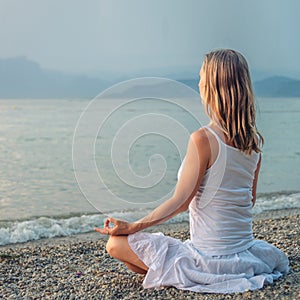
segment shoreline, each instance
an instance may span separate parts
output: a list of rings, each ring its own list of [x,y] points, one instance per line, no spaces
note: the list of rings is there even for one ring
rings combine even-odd
[[[76,236],[41,240],[18,244],[5,245],[0,248],[0,284],[2,288],[2,296],[6,299],[18,299],[22,298],[31,299],[37,298],[50,299],[179,299],[214,299],[218,300],[225,299],[300,299],[300,250],[299,227],[300,209],[290,209],[282,211],[275,211],[257,215],[253,221],[253,229],[255,238],[265,240],[284,251],[289,257],[291,267],[289,274],[260,290],[234,294],[202,294],[179,290],[169,287],[158,289],[143,289],[142,284],[143,276],[131,272],[121,263],[111,258],[105,251],[106,235],[102,239],[98,233],[83,234]],[[189,232],[188,223],[158,225],[147,231],[161,231],[167,235],[184,240],[189,239]]]
[[[89,232],[87,233],[82,233],[73,235],[48,238],[38,239],[20,243],[12,243],[4,245],[0,245],[0,252],[4,249],[17,247],[18,248],[23,247],[27,245],[53,245],[62,244],[70,242],[74,242],[95,241],[99,239],[106,239],[106,237],[98,234],[94,232]],[[288,216],[300,215],[300,208],[288,208],[290,209],[285,209],[265,211],[261,213],[255,214],[253,216],[253,221],[258,220],[276,219]],[[145,230],[150,232],[161,231],[170,231],[183,230],[188,227],[188,222],[179,222],[177,223],[171,223],[163,224],[151,227]]]

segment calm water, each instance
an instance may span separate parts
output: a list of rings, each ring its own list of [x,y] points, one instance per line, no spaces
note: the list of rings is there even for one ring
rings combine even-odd
[[[82,194],[75,177],[72,159],[72,147],[74,132],[80,115],[89,102],[88,100],[0,100],[0,160],[1,164],[0,181],[0,244],[88,231],[102,219],[95,215],[97,211]],[[96,137],[89,134],[90,130],[79,132],[76,138],[76,146],[83,163],[77,170],[77,180],[88,179],[82,183],[100,201],[98,207],[131,218],[135,218],[155,204],[150,202],[166,197],[171,193],[176,181],[176,173],[181,161],[186,142],[186,137],[178,140],[181,130],[191,131],[197,128],[197,123],[185,110],[173,105],[160,104],[145,101],[143,105],[135,104],[118,109],[99,130]],[[258,188],[259,198],[256,211],[300,206],[300,142],[299,138],[300,126],[300,99],[272,99],[264,98],[257,100],[258,107],[257,118],[258,127],[265,138],[263,161]],[[102,187],[93,181],[94,175],[84,163],[92,154],[83,147],[88,140],[93,141],[95,166],[102,181]],[[111,100],[103,101],[98,113],[101,119],[108,115]],[[154,114],[144,118],[142,112],[153,110]],[[171,118],[160,122],[161,114],[167,114]],[[189,104],[197,110],[201,101]],[[172,123],[178,121],[178,130]],[[114,202],[116,196],[123,199]],[[122,122],[129,126],[123,128]],[[150,131],[145,130],[150,125]]]

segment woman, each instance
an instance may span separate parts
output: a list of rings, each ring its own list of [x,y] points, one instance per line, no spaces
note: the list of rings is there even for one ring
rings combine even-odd
[[[137,273],[146,274],[143,284],[144,288],[170,286],[197,292],[230,293],[261,288],[266,282],[270,283],[289,271],[287,256],[280,250],[264,241],[254,240],[252,229],[252,209],[256,199],[256,188],[261,162],[261,146],[263,139],[256,129],[255,118],[254,97],[247,62],[241,54],[233,50],[225,49],[211,52],[206,55],[200,71],[199,87],[202,100],[211,123],[201,128],[192,134],[190,138],[185,159],[179,171],[180,175],[173,196],[141,220],[131,223],[110,218],[105,221],[103,229],[95,228],[99,233],[112,235],[107,244],[107,251],[113,257],[125,263],[127,267]],[[140,231],[148,227],[162,223],[189,208],[190,214],[190,240],[184,242],[161,234],[152,234]]]

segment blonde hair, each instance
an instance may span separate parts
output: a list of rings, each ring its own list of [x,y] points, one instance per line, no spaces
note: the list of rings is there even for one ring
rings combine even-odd
[[[263,138],[257,130],[255,119],[256,111],[255,113],[254,97],[252,85],[248,65],[246,59],[239,53],[230,49],[221,49],[206,54],[203,64],[203,70],[206,78],[204,92],[205,96],[204,103],[206,111],[209,117],[218,124],[229,142],[234,146],[247,154],[251,154],[252,151],[261,152],[260,144],[263,145]]]

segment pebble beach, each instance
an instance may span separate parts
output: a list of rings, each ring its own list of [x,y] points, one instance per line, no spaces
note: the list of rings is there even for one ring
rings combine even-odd
[[[270,285],[266,285],[263,289],[234,294],[203,294],[178,290],[172,287],[166,287],[158,289],[142,289],[143,275],[138,275],[131,272],[122,264],[110,257],[105,250],[106,237],[102,237],[95,233],[64,238],[42,240],[20,244],[7,245],[0,247],[0,299],[210,299],[300,299],[300,250],[299,227],[300,209],[275,211],[255,216],[253,223],[253,227],[255,238],[265,240],[281,249],[288,255],[290,262],[290,270],[289,274]],[[189,238],[188,223],[159,225],[150,231],[160,231],[177,239],[185,240]]]

